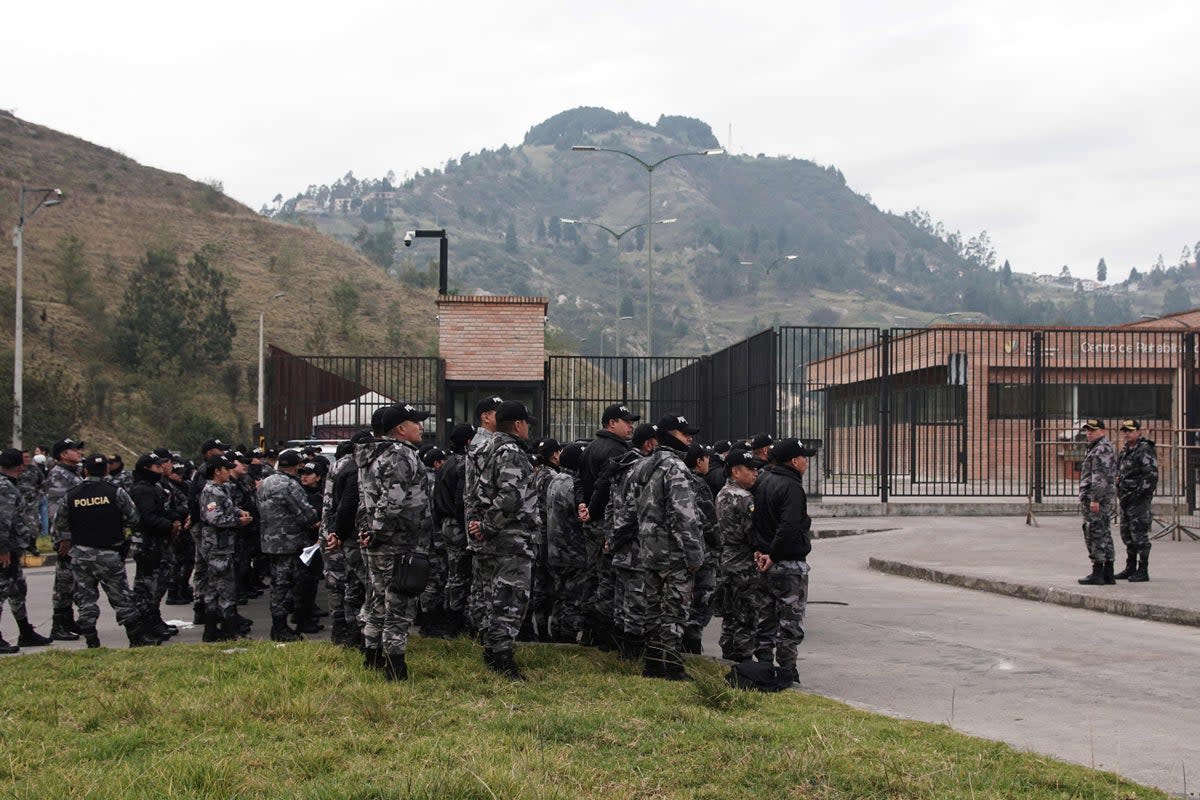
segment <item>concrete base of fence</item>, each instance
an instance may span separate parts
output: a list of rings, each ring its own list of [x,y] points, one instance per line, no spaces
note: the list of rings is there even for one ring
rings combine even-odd
[[[922,516],[953,516],[990,517],[1025,516],[1030,507],[1026,501],[996,501],[967,499],[960,501],[937,502],[928,500],[882,503],[875,501],[860,502],[833,500],[810,501],[808,508],[811,517],[899,517]],[[1036,504],[1033,508],[1035,515],[1079,514],[1078,503],[1055,503]]]
[[[1053,586],[1013,582],[941,570],[893,560],[871,557],[868,562],[871,568],[885,573],[1025,599],[1167,623],[1200,627],[1200,612],[1157,604],[1080,592]]]

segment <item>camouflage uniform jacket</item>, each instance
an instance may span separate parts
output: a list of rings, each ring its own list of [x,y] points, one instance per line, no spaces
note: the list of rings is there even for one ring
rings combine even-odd
[[[67,492],[72,488],[82,483],[83,479],[78,472],[79,467],[71,467],[57,461],[47,476],[48,515],[52,522],[57,519],[58,511]],[[56,525],[52,534],[53,543],[57,544],[59,540]]]
[[[113,485],[123,489],[128,492],[132,485],[133,480],[131,472],[124,469],[116,473],[109,473],[104,479]]]
[[[258,490],[258,504],[261,517],[261,549],[263,553],[280,555],[298,553],[314,539],[313,524],[317,518],[304,489],[297,478],[285,473],[277,472],[264,480]]]
[[[28,517],[25,511],[25,500],[16,482],[6,475],[0,475],[0,553],[14,553],[27,548],[31,531],[27,529]]]
[[[249,533],[257,531],[261,523],[261,515],[258,503],[254,479],[248,473],[240,477],[231,476],[226,486],[231,498],[238,509],[250,512],[253,521],[248,525],[242,527],[242,532]]]
[[[1130,504],[1148,501],[1153,495],[1157,487],[1158,479],[1158,467],[1155,442],[1140,437],[1132,444],[1126,443],[1118,458],[1118,472],[1117,491],[1122,504]]]
[[[718,522],[721,528],[723,542],[720,561],[721,568],[726,574],[738,572],[751,571],[755,570],[754,551],[750,538],[754,505],[754,498],[750,491],[744,489],[730,478],[717,494],[716,503]]]
[[[573,471],[562,469],[551,473],[547,487],[544,507],[546,518],[547,563],[550,568],[555,569],[586,567],[588,562],[587,544],[578,515],[574,492],[575,477]]]
[[[665,571],[686,568],[693,571],[703,564],[702,524],[689,471],[677,452],[666,446],[659,446],[639,467],[630,479],[638,481],[636,506],[639,530],[638,541],[640,563],[649,571]]]
[[[209,536],[215,542],[218,549],[229,551],[233,549],[236,530],[240,525],[240,514],[227,488],[228,484],[220,485],[210,480],[206,482],[199,495],[200,520],[193,520],[193,527],[197,527],[200,537]]]
[[[537,500],[532,482],[532,465],[528,455],[518,440],[507,433],[498,432],[493,436],[487,459],[482,465],[479,475],[477,498],[479,518],[484,539],[478,550],[489,553],[534,556],[533,546],[538,524]],[[468,509],[468,521],[472,515]]]
[[[32,547],[41,528],[40,503],[45,493],[46,473],[37,463],[32,463],[26,467],[16,482],[24,500],[24,509],[27,520],[27,533],[31,537],[25,547]]]
[[[497,434],[480,427],[472,438],[466,455],[465,466],[464,498],[465,522],[482,519],[481,500],[479,496],[479,482],[483,467],[491,455]],[[472,538],[468,538],[469,549],[477,549],[478,543]]]
[[[359,533],[368,532],[373,505],[379,497],[380,491],[376,483],[372,468],[373,464],[385,453],[395,445],[395,441],[383,439],[371,439],[373,440],[355,446],[354,455],[355,463],[358,473],[358,485],[359,501],[355,516],[355,528]]]
[[[1086,504],[1093,502],[1103,503],[1113,501],[1116,491],[1117,459],[1114,447],[1106,437],[1101,437],[1089,445],[1081,466],[1081,476],[1079,488],[1079,502]]]
[[[426,489],[425,469],[419,458],[416,447],[404,441],[388,441],[389,447],[372,461],[369,470],[370,488],[362,491],[362,503],[369,505],[368,529],[372,538],[372,546],[388,543],[400,548],[424,553],[431,546],[432,524],[429,499]]]
[[[705,548],[705,561],[716,564],[722,545],[721,529],[718,522],[714,498],[705,477],[694,472],[689,472],[696,497],[697,509],[701,516],[703,537]]]
[[[608,473],[610,490],[606,522],[609,527],[607,535],[608,549],[612,555],[614,566],[632,568],[636,566],[638,544],[637,489],[641,486],[633,476],[644,462],[644,457],[639,450],[630,450],[611,463]]]
[[[547,493],[550,483],[560,470],[556,466],[545,464],[538,468],[530,478],[537,504],[538,525],[535,538],[535,546],[544,552],[547,535]]]

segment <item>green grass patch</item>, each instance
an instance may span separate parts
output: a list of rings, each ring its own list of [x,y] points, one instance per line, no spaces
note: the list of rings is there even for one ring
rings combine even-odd
[[[397,798],[714,798],[1161,798],[1167,796],[1121,778],[954,733],[949,727],[890,719],[799,692],[763,695],[733,691],[723,684],[721,665],[697,658],[689,663],[693,684],[644,680],[633,666],[589,649],[545,646],[522,647],[517,656],[531,681],[515,685],[484,670],[477,647],[462,641],[413,640],[408,660],[413,679],[394,685],[361,668],[358,655],[323,643],[241,643],[234,653],[219,645],[173,646],[139,650],[55,651],[0,660],[0,683],[8,688],[0,716],[0,796],[17,798],[336,798],[378,800]]]

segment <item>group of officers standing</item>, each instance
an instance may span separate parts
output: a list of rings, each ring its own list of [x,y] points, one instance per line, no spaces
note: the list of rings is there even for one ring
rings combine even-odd
[[[619,403],[606,408],[594,439],[562,444],[551,438],[530,442],[531,415],[523,404],[490,396],[476,405],[474,422],[451,430],[448,451],[422,443],[428,412],[405,403],[379,408],[367,430],[340,444],[333,465],[315,452],[236,452],[215,438],[204,443],[196,467],[162,448],[140,456],[130,476],[102,455],[82,456],[82,444],[67,438],[54,446],[54,465],[46,479],[53,539],[57,552],[52,639],[84,638],[95,648],[99,588],[103,587],[132,647],[160,643],[178,631],[161,616],[161,605],[192,602],[206,642],[247,636],[251,624],[237,609],[269,586],[273,641],[294,641],[322,629],[315,600],[318,576],[326,581],[334,643],[362,649],[365,665],[394,681],[408,678],[407,637],[417,626],[426,636],[470,635],[482,644],[486,667],[517,681],[525,679],[514,657],[516,641],[538,640],[594,646],[642,663],[645,677],[687,680],[682,654],[702,652],[701,633],[719,609],[723,658],[773,665],[785,678],[796,681],[796,650],[804,636],[811,526],[802,479],[813,450],[793,438],[775,442],[767,434],[710,449],[693,441],[699,430],[678,414],[648,424]],[[16,647],[50,644],[27,624],[18,556],[36,534],[36,518],[21,490],[24,454],[13,449],[0,454],[0,600],[8,599],[22,631]],[[137,567],[132,590],[126,581],[125,558],[132,553]]]

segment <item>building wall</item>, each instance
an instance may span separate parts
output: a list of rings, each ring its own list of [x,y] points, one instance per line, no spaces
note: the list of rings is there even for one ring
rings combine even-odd
[[[439,316],[439,354],[445,361],[445,379],[451,381],[540,381],[544,380],[546,298],[509,296],[441,296],[437,301]]]

